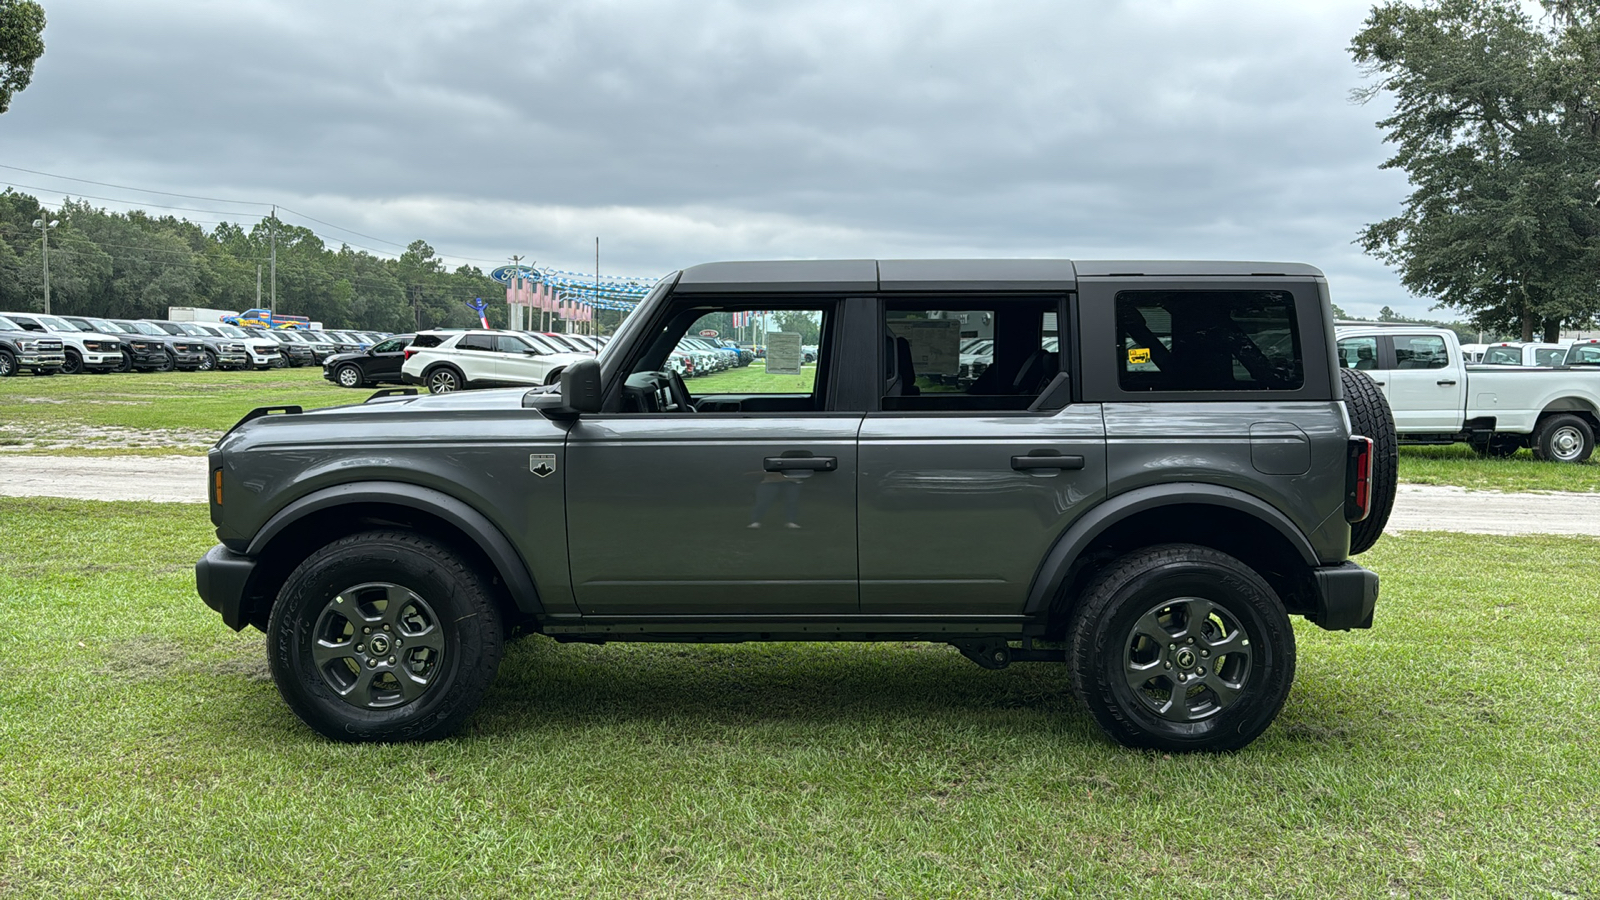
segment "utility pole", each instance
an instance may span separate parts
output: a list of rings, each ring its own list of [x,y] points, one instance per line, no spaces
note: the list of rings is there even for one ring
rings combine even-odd
[[[261,301],[261,266],[258,261],[256,276],[256,297],[255,306],[259,309]]]
[[[270,296],[271,300],[270,311],[276,314],[276,241],[275,237],[276,213],[276,208],[273,204],[271,219],[269,223],[269,232],[271,243],[271,254],[270,265],[271,271]]]
[[[510,280],[511,296],[515,302],[508,306],[508,325],[513,330],[523,330],[522,319],[521,292],[520,294],[521,280],[520,263],[521,255],[511,255],[513,270],[512,279]]]
[[[41,211],[41,218],[33,220],[33,226],[41,229],[42,239],[43,289],[43,297],[44,303],[43,310],[46,315],[51,314],[49,279],[48,256],[48,231],[59,224],[57,220],[48,219],[48,213]]]

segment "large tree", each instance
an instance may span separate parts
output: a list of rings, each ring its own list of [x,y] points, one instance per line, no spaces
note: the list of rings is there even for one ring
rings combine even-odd
[[[35,0],[0,0],[0,113],[7,111],[12,95],[26,88],[31,80],[34,64],[44,51],[42,33],[45,26],[44,9]]]
[[[1413,189],[1399,215],[1365,227],[1358,240],[1367,251],[1397,268],[1407,288],[1469,314],[1481,327],[1519,331],[1527,341],[1537,332],[1554,341],[1563,323],[1587,322],[1600,307],[1600,212],[1595,209],[1596,182],[1600,175],[1600,86],[1596,85],[1597,19],[1592,0],[1546,0],[1547,15],[1535,20],[1517,0],[1393,0],[1375,7],[1350,46],[1353,56],[1374,81],[1355,95],[1363,101],[1384,93],[1393,95],[1394,113],[1378,123],[1397,150],[1383,167],[1405,170]]]

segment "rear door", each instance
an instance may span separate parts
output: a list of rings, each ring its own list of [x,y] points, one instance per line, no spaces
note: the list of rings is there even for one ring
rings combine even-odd
[[[1448,341],[1439,334],[1399,333],[1384,336],[1393,359],[1393,368],[1387,372],[1387,394],[1395,419],[1397,429],[1403,433],[1454,432],[1462,427],[1465,403],[1464,367],[1451,351]]]
[[[881,311],[882,389],[877,411],[868,414],[861,430],[859,492],[861,599],[862,613],[921,615],[1020,615],[1037,569],[1057,536],[1106,494],[1105,436],[1100,404],[1072,403],[1061,348],[1075,346],[1057,327],[1065,319],[1066,295],[987,296],[973,295],[885,300]],[[991,345],[980,368],[962,353],[963,342],[982,338]]]

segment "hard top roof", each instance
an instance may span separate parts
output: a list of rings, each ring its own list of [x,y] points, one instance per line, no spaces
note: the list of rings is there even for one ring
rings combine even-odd
[[[747,291],[778,292],[851,291],[1026,290],[1071,290],[1079,278],[1138,275],[1160,277],[1235,276],[1323,277],[1318,268],[1298,263],[1233,261],[1168,261],[1029,259],[957,259],[859,260],[788,260],[718,262],[698,265],[685,269],[677,283],[677,290],[691,293]]]

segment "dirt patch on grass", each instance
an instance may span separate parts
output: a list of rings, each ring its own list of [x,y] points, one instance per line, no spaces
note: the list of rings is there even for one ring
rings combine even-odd
[[[0,424],[0,452],[47,452],[69,450],[96,450],[163,449],[193,453],[206,451],[223,432],[171,429],[144,429],[116,426],[55,425],[50,426]]]
[[[107,644],[103,649],[104,661],[102,670],[105,674],[131,681],[145,681],[161,677],[183,666],[187,658],[187,653],[181,646],[165,638],[153,635],[141,635],[130,639]]]

